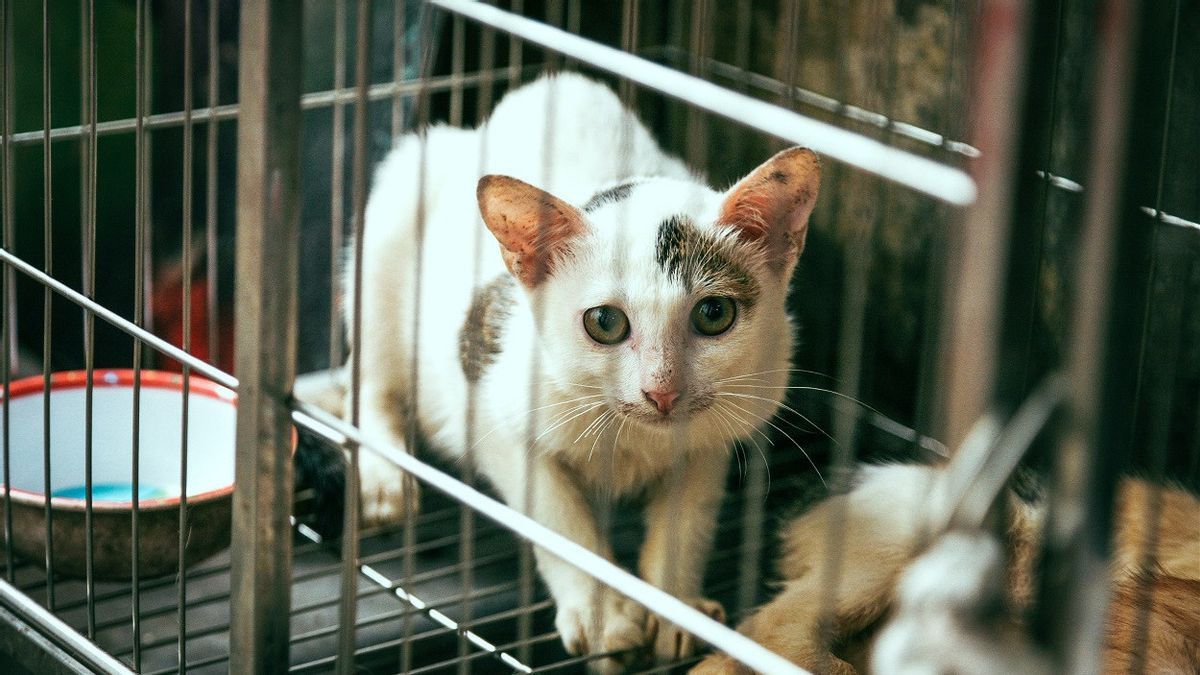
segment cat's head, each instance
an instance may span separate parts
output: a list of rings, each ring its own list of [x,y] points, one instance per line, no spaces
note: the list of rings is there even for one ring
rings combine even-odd
[[[696,182],[662,178],[635,179],[606,189],[578,207],[512,177],[492,175],[479,180],[478,197],[483,220],[499,242],[508,269],[530,295],[538,317],[542,372],[568,392],[600,398],[620,418],[644,429],[670,433],[684,427],[712,434],[742,436],[776,411],[789,360],[793,334],[785,306],[790,278],[805,241],[808,221],[819,191],[819,160],[809,149],[794,148],[776,155],[722,194]]]

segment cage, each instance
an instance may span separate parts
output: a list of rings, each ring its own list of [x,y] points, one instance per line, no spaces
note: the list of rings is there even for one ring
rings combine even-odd
[[[823,186],[787,303],[799,329],[785,406],[735,443],[703,589],[737,623],[776,595],[782,524],[804,506],[849,490],[858,462],[950,462],[961,507],[992,530],[1006,488],[1050,504],[1035,595],[1024,630],[1055,672],[1096,672],[1109,585],[1104,579],[1118,476],[1134,472],[1161,484],[1200,489],[1200,168],[1196,164],[1200,10],[1188,3],[847,0],[841,4],[788,0],[583,2],[579,0],[80,1],[3,4],[3,268],[4,580],[0,582],[0,657],[16,672],[580,672],[611,662],[612,653],[567,654],[555,626],[555,603],[537,573],[534,549],[541,546],[709,645],[676,661],[632,661],[635,672],[685,672],[713,649],[764,673],[805,671],[631,574],[646,526],[629,503],[608,500],[595,509],[613,549],[609,560],[505,504],[482,474],[424,451],[407,454],[365,438],[354,422],[290,396],[297,375],[355,365],[342,311],[344,256],[355,257],[374,170],[398,138],[435,123],[471,127],[483,122],[504,94],[548,71],[578,71],[610,85],[664,147],[715,186],[728,186],[781,148],[804,144],[825,157]],[[197,452],[201,388],[236,401],[236,486],[223,512],[205,515],[213,492],[193,492],[218,451]],[[361,527],[355,468],[364,452],[382,455],[423,486],[420,507],[391,525]],[[131,388],[118,426],[131,430],[121,534],[107,528],[96,454],[110,439],[102,396],[110,375]],[[164,475],[145,470],[141,427],[171,417]],[[829,528],[826,596],[837,594],[843,532]],[[76,464],[51,461],[57,423],[80,439]],[[1153,622],[1139,609],[1132,632],[1143,669]],[[174,493],[164,507],[142,506],[141,490],[155,480]],[[232,548],[195,560],[203,533],[228,536]],[[67,370],[79,405],[61,410],[50,400]],[[1159,487],[1147,493],[1146,523],[1155,523],[1164,497]],[[72,514],[58,491],[61,479],[83,490]],[[1153,568],[1156,528],[1149,524],[1143,563]],[[316,456],[344,470],[330,476],[303,458]],[[101,570],[112,548],[127,573]],[[158,547],[169,573],[144,567]],[[172,407],[153,403],[162,386],[174,391]],[[16,483],[29,461],[32,486]]]

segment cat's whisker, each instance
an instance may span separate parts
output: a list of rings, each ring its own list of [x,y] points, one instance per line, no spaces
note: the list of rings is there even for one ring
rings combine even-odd
[[[717,380],[719,382],[730,381],[743,378],[785,372],[806,374],[826,378],[835,382],[841,382],[838,378],[821,372],[812,370],[795,368],[780,368],[761,371],[734,376]]]
[[[611,407],[591,421],[579,434],[572,443],[572,445],[576,444],[584,437],[589,434],[592,429],[597,428],[600,423],[615,412]]]
[[[769,445],[771,439],[755,425],[737,415],[733,410],[727,410],[728,414],[732,416],[738,423],[749,428],[753,432],[744,437],[754,445],[763,461],[767,479],[767,492],[769,492],[771,483],[770,468],[769,462],[762,447],[754,437],[753,433],[756,432],[764,438]],[[747,466],[749,460],[747,456]]]
[[[792,413],[810,425],[812,429],[820,433],[836,445],[837,441],[828,433],[817,425],[809,418],[787,404],[780,402],[779,407]],[[718,395],[731,396],[735,397],[762,401],[774,404],[775,400],[751,394],[732,392],[717,392]],[[805,430],[790,422],[789,424],[798,430]]]
[[[600,390],[604,388],[600,386],[567,381],[552,380],[548,380],[542,383],[543,385],[550,385],[569,386],[590,389]]]
[[[714,406],[715,420],[720,423],[728,437],[727,444],[732,446],[738,466],[740,479],[744,481],[745,475],[745,469],[742,463],[742,458],[740,453],[738,440],[736,432],[726,416],[724,411]]]
[[[533,408],[519,415],[518,418],[524,418],[534,413],[544,409],[567,405],[595,398],[603,398],[603,395],[595,394],[592,394],[562,401],[558,401]],[[507,420],[494,426],[473,442],[470,448],[473,450],[482,442],[488,438],[497,431],[511,425],[512,420]]]
[[[724,385],[730,387],[739,387],[782,390],[804,390],[831,394],[846,400],[860,406],[873,413],[883,416],[883,413],[872,406],[856,398],[834,390],[818,387],[790,385],[791,386],[761,385],[733,383]]]
[[[602,401],[594,403],[586,404],[581,405],[583,409],[559,421],[543,431],[534,439],[531,445],[536,444],[542,438],[551,432],[557,429],[579,417],[587,414],[606,403]]]
[[[620,436],[626,424],[631,417],[623,414],[621,422],[614,437],[613,445],[610,451],[614,456],[618,445]]]
[[[600,427],[595,435],[596,437],[589,451],[588,460],[590,462],[597,445],[603,434],[616,420],[616,416],[617,414],[615,410],[610,410],[609,412],[613,413],[601,428]]]
[[[770,426],[782,434],[799,449],[812,467],[821,481],[823,486],[828,487],[822,475],[814,461],[804,448],[789,434],[780,427],[769,420],[764,418],[756,413],[730,401],[726,401],[726,403],[750,416],[759,420]]]

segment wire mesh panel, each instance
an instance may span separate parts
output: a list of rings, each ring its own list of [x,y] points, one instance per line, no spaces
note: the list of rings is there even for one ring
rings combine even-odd
[[[1191,515],[1200,474],[1200,207],[1195,160],[1197,10],[1186,3],[841,2],[334,0],[328,2],[22,3],[3,1],[2,169],[4,580],[0,585],[0,655],[32,673],[78,665],[101,672],[685,672],[696,666],[776,672],[850,672],[914,662],[984,672],[1089,672],[1106,669],[1155,670],[1170,639],[1195,647],[1198,629],[1162,621],[1163,610],[1193,618],[1200,533],[1175,526],[1171,514]],[[947,559],[962,560],[943,576],[970,588],[956,618],[1012,602],[1018,618],[958,632],[927,629],[948,599],[917,581]],[[549,290],[558,271],[596,254],[553,246],[585,231],[616,251],[568,292]],[[821,155],[820,181],[772,213],[773,199],[814,173],[785,149],[800,144]],[[969,585],[1006,572],[992,545],[1014,561],[1008,587]],[[902,477],[863,505],[858,496],[889,470]],[[882,534],[861,526],[863,510],[893,519]],[[1002,644],[1016,625],[1023,642],[999,655],[977,646]],[[738,332],[765,320],[775,327],[737,343]],[[1105,577],[1108,546],[1127,577]],[[881,599],[846,610],[866,585]],[[800,228],[771,235],[772,217]],[[926,484],[917,464],[947,476]],[[729,236],[703,240],[697,223]],[[521,221],[532,238],[506,239]],[[606,110],[632,111],[605,127]],[[1128,615],[1124,633],[1104,620]]]

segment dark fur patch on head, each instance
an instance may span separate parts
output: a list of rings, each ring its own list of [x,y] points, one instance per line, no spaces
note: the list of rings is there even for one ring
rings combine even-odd
[[[459,335],[459,349],[460,363],[464,374],[469,382],[478,382],[487,367],[492,364],[502,349],[501,341],[505,322],[511,314],[514,298],[515,281],[509,274],[502,274],[490,283],[478,289],[469,308]]]
[[[638,184],[636,181],[630,181],[612,187],[597,193],[590,198],[583,206],[583,211],[588,212],[594,211],[608,204],[618,202],[627,198],[631,192],[633,187]]]
[[[758,283],[745,267],[740,264],[733,248],[737,244],[705,233],[696,228],[689,219],[683,216],[674,216],[660,224],[656,240],[655,259],[659,266],[670,276],[679,280],[690,293],[697,286],[703,286],[706,291],[735,298],[748,307],[752,307],[759,294]]]

